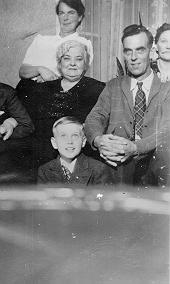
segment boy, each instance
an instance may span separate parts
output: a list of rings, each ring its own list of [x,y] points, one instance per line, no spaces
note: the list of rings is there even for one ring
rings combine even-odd
[[[67,116],[68,117],[63,117],[55,122],[53,126],[53,133],[54,137],[51,138],[51,141],[53,148],[58,150],[59,156],[55,159],[49,162],[44,165],[39,167],[38,174],[38,183],[57,183],[93,185],[96,184],[111,184],[112,182],[110,167],[81,153],[81,149],[85,146],[86,140],[83,129],[83,126],[76,118]]]

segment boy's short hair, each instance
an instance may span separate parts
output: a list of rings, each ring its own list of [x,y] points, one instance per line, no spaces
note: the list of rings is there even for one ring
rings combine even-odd
[[[153,43],[153,36],[151,32],[144,26],[135,24],[133,24],[128,26],[123,30],[123,34],[121,40],[123,44],[124,39],[127,37],[139,34],[143,32],[145,33],[148,39],[148,45],[151,47]]]
[[[60,125],[64,125],[72,123],[76,124],[82,127],[83,134],[84,134],[84,130],[83,127],[84,129],[83,125],[80,120],[75,117],[70,116],[67,116],[63,117],[59,119],[56,121],[55,122],[53,125],[52,132],[53,130],[53,135],[54,133],[54,132],[57,126]]]

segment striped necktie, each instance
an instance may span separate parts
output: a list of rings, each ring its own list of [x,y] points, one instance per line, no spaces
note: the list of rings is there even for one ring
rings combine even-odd
[[[137,134],[140,138],[142,137],[142,133],[143,121],[144,115],[146,108],[146,97],[144,91],[142,89],[143,82],[138,82],[137,85],[138,85],[138,89],[135,98],[135,105],[134,109],[135,117],[135,135]]]
[[[69,181],[71,177],[71,173],[68,168],[63,165],[60,167],[62,167],[63,173],[67,180]]]

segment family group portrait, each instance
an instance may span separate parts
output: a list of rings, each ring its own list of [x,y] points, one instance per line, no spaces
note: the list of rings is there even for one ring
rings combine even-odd
[[[169,261],[170,167],[170,0],[0,0],[0,198],[0,272],[0,283],[5,284],[132,284],[168,284],[170,280],[168,269]]]

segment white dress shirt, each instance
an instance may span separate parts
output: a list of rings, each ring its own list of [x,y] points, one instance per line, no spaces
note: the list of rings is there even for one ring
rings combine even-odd
[[[154,76],[154,74],[152,70],[151,71],[151,72],[149,76],[143,80],[139,82],[143,82],[142,89],[144,91],[146,98],[146,105],[148,104],[148,100],[151,87]],[[130,89],[133,95],[133,102],[135,106],[135,98],[138,88],[138,84],[137,86],[138,80],[134,78],[131,78],[131,87]]]
[[[71,173],[73,173],[77,159],[78,158],[75,159],[70,163],[67,162],[60,157],[60,161],[61,165],[62,165],[68,169]]]

